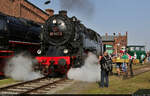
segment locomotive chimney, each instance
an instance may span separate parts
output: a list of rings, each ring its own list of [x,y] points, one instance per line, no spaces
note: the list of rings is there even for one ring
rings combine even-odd
[[[47,9],[45,10],[47,14],[49,14],[50,17],[54,15],[54,10],[52,9]]]
[[[61,10],[60,12],[59,10],[59,15],[66,16],[67,16],[67,11],[65,10]]]

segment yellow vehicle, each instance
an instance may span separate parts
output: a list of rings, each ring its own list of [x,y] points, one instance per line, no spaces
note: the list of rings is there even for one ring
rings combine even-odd
[[[124,62],[129,63],[129,59],[125,59],[116,58],[112,59],[113,63],[123,63]]]
[[[126,62],[124,63],[129,63],[131,61],[129,59],[125,59],[116,58],[112,59],[113,63],[121,63]],[[140,62],[139,59],[134,59],[133,62],[133,64],[136,64]]]

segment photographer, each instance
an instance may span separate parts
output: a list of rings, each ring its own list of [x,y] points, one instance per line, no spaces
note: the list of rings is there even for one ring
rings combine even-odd
[[[100,85],[100,88],[107,87],[109,86],[109,78],[108,75],[109,77],[109,72],[112,71],[112,64],[113,63],[109,62],[110,58],[107,52],[105,51],[103,55],[100,60],[101,70],[101,81],[99,85]]]

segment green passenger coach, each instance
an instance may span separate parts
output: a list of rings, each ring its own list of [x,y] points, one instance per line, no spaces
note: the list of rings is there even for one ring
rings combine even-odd
[[[146,57],[146,53],[145,46],[137,45],[129,45],[128,47],[127,45],[127,50],[128,54],[129,54],[133,57],[136,52],[136,59],[140,59],[139,60],[141,64],[142,62]]]

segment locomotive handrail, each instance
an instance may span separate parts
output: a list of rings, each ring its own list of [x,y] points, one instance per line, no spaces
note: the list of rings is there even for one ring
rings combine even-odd
[[[42,43],[36,43],[28,42],[16,41],[9,40],[9,43],[13,43],[22,44],[35,45],[40,45]]]

